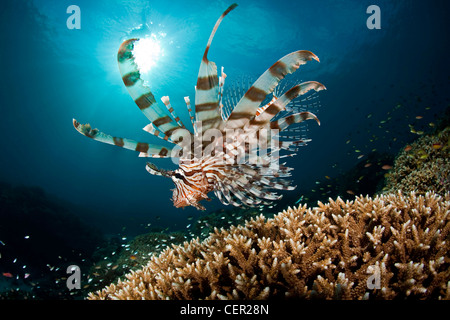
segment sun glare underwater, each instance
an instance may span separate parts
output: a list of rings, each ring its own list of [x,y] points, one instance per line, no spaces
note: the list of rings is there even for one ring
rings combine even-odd
[[[158,41],[156,40],[154,34],[153,36],[141,39],[137,42],[133,52],[133,54],[135,57],[135,61],[139,68],[140,72],[144,74],[150,71],[151,67],[155,65],[158,61],[160,57],[164,54],[160,45]]]
[[[216,1],[93,1],[7,0],[1,13],[2,37],[7,46],[2,49],[2,101],[0,123],[3,151],[0,174],[0,299],[266,299],[270,298],[377,299],[450,299],[449,247],[450,239],[450,161],[449,38],[447,34],[449,5],[446,1],[299,1]]]

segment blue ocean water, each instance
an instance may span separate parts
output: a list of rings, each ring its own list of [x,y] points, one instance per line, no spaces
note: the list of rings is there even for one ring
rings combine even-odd
[[[205,204],[206,213],[190,207],[185,210],[174,208],[171,199],[173,184],[169,179],[149,175],[145,169],[146,159],[137,157],[136,153],[90,140],[77,133],[72,124],[73,118],[113,135],[151,142],[159,142],[141,129],[149,122],[136,106],[124,87],[117,65],[116,55],[120,44],[128,38],[155,35],[163,53],[147,76],[156,97],[169,95],[173,106],[185,123],[190,123],[183,97],[189,95],[193,101],[198,68],[210,33],[218,17],[232,3],[224,1],[160,1],[156,0],[116,1],[105,0],[83,1],[18,0],[2,2],[1,23],[0,132],[1,138],[0,181],[17,186],[37,186],[59,201],[74,204],[73,211],[86,223],[108,234],[134,235],[145,232],[147,224],[183,231],[193,218],[224,207],[217,199]],[[322,126],[308,124],[308,137],[313,140],[287,163],[295,168],[293,175],[297,190],[285,194],[283,205],[294,204],[301,195],[315,188],[326,176],[332,179],[352,168],[372,151],[393,156],[405,145],[417,138],[408,125],[427,131],[430,123],[442,116],[449,104],[450,67],[447,60],[450,43],[448,32],[449,1],[331,1],[238,1],[238,7],[224,19],[212,43],[209,57],[219,67],[224,66],[230,82],[244,74],[255,79],[281,57],[295,50],[310,50],[320,58],[320,63],[312,62],[300,68],[296,79],[320,81],[328,90],[320,93],[320,107],[317,113]],[[368,29],[366,8],[374,4],[380,8],[382,29]],[[78,5],[81,15],[81,29],[68,29],[69,5]],[[172,161],[162,159],[153,161],[160,167],[173,168]],[[336,193],[321,196],[325,200]]]

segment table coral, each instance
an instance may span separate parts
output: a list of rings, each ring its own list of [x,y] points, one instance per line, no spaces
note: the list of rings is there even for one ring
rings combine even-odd
[[[450,247],[450,193],[441,196],[431,192],[420,195],[413,193],[399,194],[382,195],[372,198],[368,196],[345,202],[339,198],[313,208],[303,206],[288,209],[270,218],[259,216],[248,221],[244,225],[234,226],[228,229],[216,229],[206,240],[195,239],[166,249],[158,256],[153,256],[145,267],[127,274],[125,279],[89,295],[89,299],[264,299],[272,298],[371,299],[413,298],[418,299],[450,299],[450,261],[448,254]]]

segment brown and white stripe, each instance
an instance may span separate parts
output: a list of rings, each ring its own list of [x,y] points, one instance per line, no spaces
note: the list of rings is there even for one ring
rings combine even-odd
[[[257,117],[262,113],[271,105],[277,100],[277,97],[274,95],[270,102],[263,106],[258,108],[256,112],[255,117]]]
[[[202,59],[199,70],[196,88],[195,103],[196,120],[202,123],[202,132],[203,132],[211,128],[218,128],[222,121],[222,116],[219,104],[219,81],[217,71],[217,67],[215,63],[208,60],[208,52],[215,34],[221,22],[226,15],[238,5],[233,3],[220,17],[217,21],[211,33]]]
[[[318,82],[314,81],[308,81],[295,86],[286,92],[278,99],[271,104],[255,117],[254,121],[259,122],[264,121],[268,121],[272,120],[275,115],[284,110],[287,105],[293,100],[298,97],[305,94],[311,90],[315,90],[317,92],[326,89],[325,86]]]
[[[168,140],[175,129],[181,128],[181,127],[166,108],[159,105],[150,89],[144,82],[142,78],[138,67],[135,62],[133,54],[134,44],[139,39],[131,39],[123,42],[119,49],[117,58],[120,72],[124,83],[130,95],[143,113],[152,123],[155,129],[161,133],[158,137]]]
[[[289,54],[280,59],[261,75],[258,79],[248,90],[238,103],[226,122],[225,127],[230,129],[241,128],[253,117],[254,117],[260,105],[267,95],[273,92],[273,91],[278,84],[286,75],[294,72],[302,65],[313,59],[319,61],[319,59],[316,55],[309,51],[301,50]]]
[[[99,131],[98,129],[92,129],[89,124],[82,124],[78,123],[74,118],[73,120],[73,124],[76,130],[87,137],[100,142],[108,144],[113,145],[127,149],[140,152],[141,154],[145,154],[149,157],[162,158],[170,157],[170,153],[173,147],[165,147],[153,144],[138,142],[130,139],[117,137],[112,136]]]
[[[180,127],[183,128],[185,127],[181,120],[180,119],[177,115],[174,109],[171,105],[170,101],[169,96],[163,96],[161,99],[161,100],[164,104],[174,120],[175,120]]]
[[[293,100],[299,96],[304,94],[311,90],[320,91],[325,89],[325,86],[315,81],[309,81],[295,86],[282,95],[280,98],[274,100],[267,106],[260,108],[260,114],[250,120],[246,125],[244,130],[247,132],[253,131],[264,128],[268,128],[267,126],[272,119],[280,112],[286,109],[286,106]],[[288,127],[283,127],[283,129],[277,128],[281,131]]]
[[[315,120],[320,126],[320,122],[319,120],[313,113],[309,112],[299,112],[301,113],[293,114],[288,116],[272,122],[270,122],[270,128],[272,129],[276,129],[282,131],[286,129],[289,126],[295,123],[300,123],[306,120]]]
[[[223,104],[223,92],[225,80],[227,76],[224,72],[224,67],[222,67],[221,70],[221,75],[219,78],[219,106],[222,119],[224,122],[227,118],[227,114],[225,112]]]
[[[192,109],[189,96],[185,96],[187,97],[184,97],[185,102],[187,107],[191,122],[192,125],[194,130],[194,135],[198,134],[197,133],[197,127],[195,119],[195,116],[193,112],[192,113]]]

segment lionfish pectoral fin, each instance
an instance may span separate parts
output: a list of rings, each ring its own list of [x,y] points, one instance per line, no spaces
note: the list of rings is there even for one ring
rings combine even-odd
[[[296,123],[300,123],[307,120],[315,120],[320,126],[320,121],[317,117],[317,116],[310,112],[299,112],[301,113],[292,114],[288,116],[275,121],[270,122],[270,128],[279,130],[280,132],[284,130],[291,125]]]
[[[293,87],[286,92],[280,97],[278,98],[267,108],[258,116],[254,119],[257,121],[260,121],[269,119],[270,120],[279,112],[286,109],[284,108],[293,100],[302,95],[303,95],[312,90],[318,92],[322,90],[326,90],[324,85],[316,81],[309,81],[297,85]]]
[[[159,158],[170,157],[171,147],[165,147],[157,145],[147,143],[137,142],[133,140],[125,138],[116,137],[106,134],[102,132],[97,129],[93,129],[90,124],[80,124],[77,120],[73,119],[73,125],[77,131],[85,136],[97,141],[108,144],[113,145],[146,154],[151,157],[157,157]]]
[[[305,50],[301,50],[289,54],[280,59],[261,75],[252,86],[251,86],[238,103],[226,122],[226,128],[231,129],[240,128],[244,127],[247,122],[254,117],[260,105],[266,97],[268,95],[272,93],[280,81],[288,74],[295,72],[301,65],[305,64],[309,61],[314,60],[319,61],[319,59],[314,53]]]
[[[263,128],[280,112],[286,109],[286,107],[291,101],[300,96],[305,94],[311,90],[315,90],[317,92],[326,89],[324,85],[318,82],[314,81],[309,81],[297,85],[293,87],[278,98],[273,98],[270,104],[258,109],[257,116],[253,118],[245,125],[244,130],[249,131],[254,131]]]

